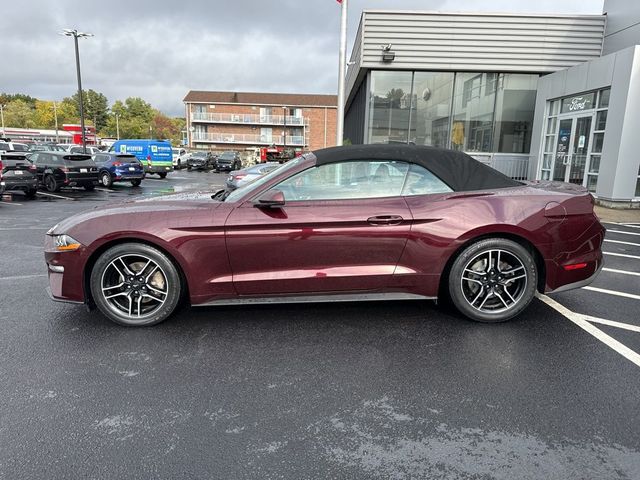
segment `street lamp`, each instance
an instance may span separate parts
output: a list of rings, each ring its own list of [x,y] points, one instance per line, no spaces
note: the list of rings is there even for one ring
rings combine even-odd
[[[2,127],[2,134],[4,137],[5,133],[5,128],[4,119],[3,108],[7,105],[0,103],[0,115]]]
[[[79,104],[81,129],[83,152],[86,153],[86,141],[85,134],[84,113],[81,78],[78,44],[78,38],[83,38],[92,37],[94,34],[80,32],[75,29],[64,29],[61,35],[70,36],[74,38],[75,54],[76,61],[77,77],[79,100]]]

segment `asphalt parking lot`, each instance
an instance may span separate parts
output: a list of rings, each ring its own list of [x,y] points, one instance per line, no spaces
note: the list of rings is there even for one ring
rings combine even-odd
[[[44,232],[65,216],[106,203],[189,190],[214,190],[224,182],[224,174],[179,171],[162,180],[151,177],[138,189],[125,184],[92,192],[70,190],[0,203],[0,391],[0,478],[289,478],[640,479],[640,224],[606,224],[605,269],[590,287],[538,299],[517,319],[498,325],[476,324],[433,302],[406,302],[223,307],[182,310],[168,321],[152,328],[130,329],[119,327],[82,307],[51,302],[44,291],[47,283],[42,247]]]

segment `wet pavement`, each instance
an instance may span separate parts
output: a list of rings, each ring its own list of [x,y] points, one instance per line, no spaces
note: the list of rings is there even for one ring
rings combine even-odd
[[[446,308],[422,301],[399,302],[188,308],[154,328],[125,329],[82,307],[51,302],[43,291],[47,283],[42,251],[43,233],[62,218],[86,209],[139,196],[151,197],[173,192],[212,191],[224,184],[223,174],[179,171],[164,180],[148,178],[140,188],[117,184],[113,190],[63,191],[56,197],[41,195],[33,201],[0,202],[0,305],[2,329],[0,340],[0,478],[160,478],[509,479],[629,479],[640,478],[640,366],[537,298],[519,318],[499,326],[473,323]],[[635,352],[640,352],[640,239],[638,226],[607,224],[606,269],[589,290],[583,289],[550,296],[581,319],[591,317],[590,324]]]

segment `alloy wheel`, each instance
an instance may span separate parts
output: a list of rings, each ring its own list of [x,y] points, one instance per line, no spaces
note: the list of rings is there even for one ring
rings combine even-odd
[[[511,309],[517,305],[523,297],[527,289],[528,277],[526,268],[518,256],[506,250],[498,249],[490,249],[482,252],[473,257],[464,267],[463,272],[460,278],[462,294],[467,303],[474,309],[482,313],[495,314],[504,312]]]
[[[169,289],[168,277],[160,265],[148,257],[140,254],[125,254],[117,257],[109,263],[102,273],[100,286],[103,298],[110,309],[116,313],[127,318],[131,323],[150,317],[159,311],[167,300]]]

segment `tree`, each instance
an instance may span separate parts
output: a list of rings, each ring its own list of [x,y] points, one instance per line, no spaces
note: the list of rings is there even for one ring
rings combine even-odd
[[[21,100],[25,102],[31,106],[29,107],[34,107],[37,99],[28,95],[22,94],[12,94],[2,93],[0,96],[0,104],[6,105],[11,102],[15,100]]]
[[[109,110],[107,97],[101,93],[100,93],[91,89],[87,90],[83,90],[83,104],[85,117],[89,122],[87,123],[93,123],[97,130],[104,128],[107,124]],[[79,103],[78,94],[77,92],[69,99],[76,103],[77,114],[79,118]]]
[[[6,126],[18,128],[34,128],[37,126],[34,120],[34,111],[30,104],[20,98],[9,102],[3,107],[4,121]]]
[[[33,116],[33,120],[35,124],[40,128],[44,128],[51,129],[55,127],[55,119],[53,101],[48,101],[36,100],[35,105]]]
[[[390,102],[390,106],[394,108],[399,108],[401,100],[405,95],[403,89],[399,88],[397,89],[393,88],[387,92],[386,97]]]

